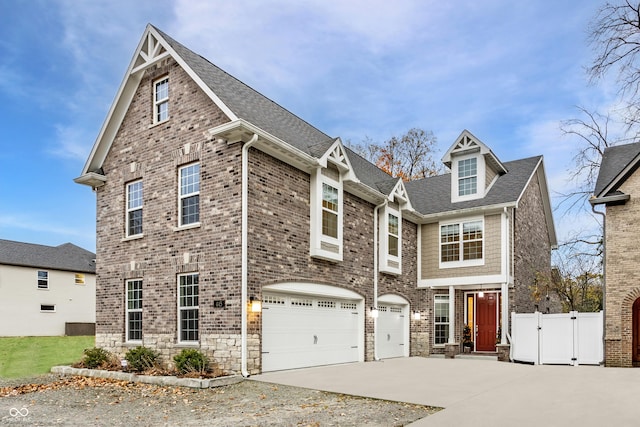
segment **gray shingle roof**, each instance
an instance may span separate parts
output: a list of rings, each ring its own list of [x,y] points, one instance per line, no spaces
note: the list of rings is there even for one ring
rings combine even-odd
[[[360,181],[362,183],[388,196],[398,181],[398,179],[391,176],[361,156],[349,148],[345,147],[350,163],[356,176]]]
[[[484,198],[454,203],[451,200],[451,174],[440,175],[406,183],[405,185],[409,194],[413,208],[425,215],[434,214],[470,208],[490,206],[516,202],[524,190],[526,185],[543,156],[537,156],[503,163],[509,172],[498,177],[488,193]]]
[[[190,50],[161,31],[154,27],[186,63],[237,117],[244,119],[286,142],[307,154],[315,156],[319,153],[323,154],[335,140],[284,108],[224,71],[201,56]]]
[[[0,239],[0,264],[48,269],[95,274],[95,254],[70,243],[66,243],[55,247],[42,245],[18,242]]]
[[[601,194],[632,162],[637,161],[638,156],[640,156],[640,143],[633,143],[631,144],[620,145],[606,148],[604,152],[594,192],[595,197],[601,197],[607,194]],[[614,187],[612,191],[617,190]]]

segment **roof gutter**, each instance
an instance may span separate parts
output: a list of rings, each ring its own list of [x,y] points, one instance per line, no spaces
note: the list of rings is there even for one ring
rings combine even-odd
[[[242,206],[241,229],[242,236],[241,239],[241,308],[242,312],[241,321],[241,372],[243,377],[248,378],[250,374],[247,369],[247,321],[248,309],[247,311],[248,301],[247,293],[248,287],[248,156],[249,148],[258,141],[258,135],[254,133],[253,137],[246,143],[242,146]]]
[[[630,199],[630,194],[616,194],[611,196],[597,197],[593,196],[589,199],[589,203],[594,207],[600,204],[621,203],[620,202],[624,203]],[[603,213],[593,210],[594,213],[602,214]]]

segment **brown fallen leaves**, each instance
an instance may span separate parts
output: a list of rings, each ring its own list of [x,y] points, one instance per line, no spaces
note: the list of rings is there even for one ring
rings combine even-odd
[[[130,382],[121,380],[76,376],[65,377],[53,382],[38,384],[25,384],[13,387],[0,387],[0,397],[14,396],[44,391],[55,390],[63,388],[78,390],[89,388],[113,388],[124,389],[134,391],[142,391],[149,395],[161,395],[172,394],[181,395],[185,393],[183,389],[177,387],[173,388],[159,387],[143,384]]]

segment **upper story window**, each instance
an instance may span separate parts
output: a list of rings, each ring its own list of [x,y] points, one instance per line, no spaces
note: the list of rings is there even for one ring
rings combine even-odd
[[[38,289],[48,289],[49,287],[48,276],[48,272],[46,271],[38,271],[37,274],[37,285]]]
[[[142,280],[127,280],[127,292],[126,297],[127,299],[126,314],[127,341],[142,341],[142,291]]]
[[[179,276],[179,296],[178,300],[179,314],[179,341],[184,342],[191,342],[199,340],[199,277],[198,273],[192,273]]]
[[[330,167],[317,170],[311,177],[311,210],[310,214],[311,222],[310,236],[311,256],[334,261],[342,261],[343,198],[343,192],[341,179],[339,171]]]
[[[74,276],[74,280],[76,285],[85,285],[85,275],[81,273],[76,273]]]
[[[477,193],[478,174],[477,159],[476,157],[460,160],[458,163],[458,195],[461,196],[472,195]]]
[[[386,205],[381,211],[379,218],[380,223],[379,228],[379,271],[392,274],[401,274],[402,236],[402,221],[400,209],[395,205]]]
[[[142,224],[143,202],[143,185],[142,181],[137,181],[132,183],[127,184],[127,209],[126,232],[127,236],[141,235],[143,233]]]
[[[322,185],[323,190],[322,193],[322,234],[329,237],[334,238],[338,238],[338,218],[339,214],[338,197],[338,189],[328,184],[324,183]]]
[[[158,123],[167,120],[169,117],[169,79],[170,78],[166,77],[161,79],[154,82],[154,123]]]
[[[479,265],[483,265],[483,230],[484,224],[482,219],[456,223],[440,224],[440,267],[446,268],[462,266]]]
[[[399,240],[399,224],[397,215],[389,214],[388,217],[388,255],[396,257],[399,255],[399,246],[398,248]]]
[[[179,226],[194,224],[198,224],[200,220],[199,217],[199,203],[200,181],[200,163],[195,163],[183,167],[179,169]]]

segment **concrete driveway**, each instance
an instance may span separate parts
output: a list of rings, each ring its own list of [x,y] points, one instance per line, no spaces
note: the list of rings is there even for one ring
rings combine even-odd
[[[592,366],[538,366],[507,363],[485,360],[428,358],[413,357],[294,370],[268,373],[250,377],[255,380],[368,397],[443,407],[442,411],[416,422],[411,426],[581,426],[640,426],[640,369],[620,368],[607,368]]]

